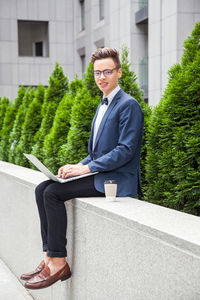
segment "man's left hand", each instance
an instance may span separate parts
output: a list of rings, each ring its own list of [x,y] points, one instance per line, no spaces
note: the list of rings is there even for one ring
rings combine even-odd
[[[58,174],[58,176],[62,178],[66,178],[74,176],[82,175],[85,174],[90,173],[90,169],[89,169],[88,165],[84,165],[80,163],[79,164],[73,165],[65,165],[59,169]]]

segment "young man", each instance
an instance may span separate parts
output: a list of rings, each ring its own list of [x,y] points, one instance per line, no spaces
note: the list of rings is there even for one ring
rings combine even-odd
[[[46,287],[51,285],[58,280],[63,280],[68,279],[71,275],[69,266],[66,260],[66,242],[67,216],[64,202],[75,197],[104,197],[104,181],[109,179],[116,180],[118,184],[117,191],[117,196],[127,196],[134,197],[137,195],[140,177],[140,168],[139,164],[142,139],[143,123],[143,113],[140,106],[137,101],[123,91],[118,85],[118,81],[122,74],[118,51],[114,49],[109,48],[97,49],[92,55],[91,60],[94,66],[94,76],[96,83],[103,94],[102,102],[98,107],[92,123],[92,129],[89,144],[89,155],[79,163],[75,165],[65,165],[58,170],[58,175],[63,178],[85,174],[91,172],[99,172],[98,174],[63,184],[57,183],[50,180],[43,182],[36,187],[36,200],[39,212],[43,245],[43,251],[47,251],[47,255],[37,268],[33,272],[21,275],[21,279],[26,280],[25,287],[32,289],[37,289]]]

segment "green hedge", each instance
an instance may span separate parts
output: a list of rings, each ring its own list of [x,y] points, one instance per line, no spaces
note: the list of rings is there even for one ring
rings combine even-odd
[[[68,78],[64,75],[62,67],[61,68],[57,62],[54,70],[49,79],[49,85],[46,91],[45,96],[44,103],[42,109],[42,114],[43,118],[41,124],[41,126],[37,132],[34,137],[34,143],[35,143],[32,150],[32,154],[33,154],[43,161],[44,160],[43,147],[44,140],[46,136],[47,135],[48,135],[53,124],[54,119],[57,108],[60,102],[67,91],[68,89]]]
[[[7,109],[5,114],[1,131],[0,151],[0,160],[8,161],[8,156],[11,146],[10,142],[9,144],[10,135],[12,131],[16,115],[22,103],[23,98],[25,93],[25,88],[22,86],[21,86],[18,91],[18,95],[14,102],[14,104],[10,103],[8,108]]]
[[[59,104],[50,133],[45,137],[43,149],[44,159],[44,163],[50,168],[52,172],[56,173],[58,169],[63,162],[63,158],[60,162],[59,152],[62,145],[66,143],[67,139],[67,135],[70,127],[71,112],[74,101],[75,96],[79,89],[82,88],[82,81],[75,78],[75,80],[70,83],[69,87],[69,91],[65,95]]]
[[[140,161],[141,169],[142,187],[142,191],[145,192],[147,187],[146,186],[147,182],[146,177],[146,172],[145,167],[146,163],[147,143],[147,137],[148,131],[149,119],[151,115],[151,109],[144,100],[143,93],[143,92],[139,87],[137,81],[136,83],[137,78],[136,74],[132,71],[130,69],[131,64],[129,63],[128,58],[128,48],[124,46],[122,49],[122,55],[121,59],[122,69],[122,75],[119,81],[120,86],[125,92],[129,94],[137,100],[141,106],[142,109],[144,113],[144,125],[143,138],[141,152],[141,156]]]
[[[200,127],[199,115],[200,107],[200,23],[197,23],[192,33],[184,43],[184,50],[181,62],[170,68],[168,84],[158,105],[152,112],[143,99],[143,94],[136,82],[137,78],[134,72],[130,70],[130,64],[128,60],[128,49],[124,47],[122,53],[122,66],[123,72],[119,83],[123,90],[133,96],[140,104],[144,112],[144,131],[141,158],[142,184],[145,195],[145,200],[193,214],[200,215],[199,167]],[[88,152],[88,144],[91,128],[91,122],[102,95],[93,78],[93,65],[89,64],[82,80],[75,79],[69,84],[68,79],[64,74],[62,68],[57,63],[49,79],[49,87],[45,90],[43,86],[39,86],[35,92],[31,89],[19,88],[18,95],[13,105],[7,98],[0,99],[0,159],[7,161],[9,156],[9,161],[25,166],[30,166],[23,156],[23,152],[31,152],[41,159],[55,174],[60,165],[68,163],[76,163],[86,156]]]
[[[91,120],[95,113],[97,107],[99,103],[99,96],[93,97],[89,96],[88,90],[84,89],[79,90],[75,98],[75,101],[72,110],[70,122],[70,127],[67,138],[67,143],[62,146],[59,152],[59,159],[62,164],[71,163],[76,163],[88,155],[88,143],[90,135],[91,127]]]
[[[1,132],[3,124],[4,119],[6,112],[7,108],[8,108],[10,103],[9,99],[5,97],[1,99],[1,96],[0,98],[0,141],[1,139]]]
[[[200,23],[197,23],[194,30],[189,38],[185,41],[185,47],[181,64],[177,64],[170,69],[169,76],[169,81],[161,101],[155,109],[150,122],[148,140],[147,165],[147,173],[148,187],[145,200],[162,205],[193,214],[200,215],[200,191],[199,164],[200,160],[199,156],[200,142],[200,121],[199,117],[200,105],[200,49],[199,45],[200,33]]]
[[[19,159],[18,161],[16,160],[18,156],[17,146],[19,142],[21,135],[22,128],[26,115],[26,113],[31,102],[32,102],[35,95],[35,89],[34,89],[30,87],[26,89],[24,96],[22,100],[22,103],[19,108],[17,112],[16,116],[12,130],[10,134],[9,143],[10,147],[8,157],[9,162],[14,163],[19,163]]]
[[[23,166],[30,167],[29,161],[27,159],[23,154],[24,153],[30,153],[34,144],[34,136],[40,127],[42,118],[41,110],[44,99],[45,89],[43,85],[39,85],[35,91],[35,96],[33,100],[29,106],[28,106],[23,125],[22,126],[21,135],[19,141],[19,142],[16,146],[15,153],[16,151],[15,163]]]

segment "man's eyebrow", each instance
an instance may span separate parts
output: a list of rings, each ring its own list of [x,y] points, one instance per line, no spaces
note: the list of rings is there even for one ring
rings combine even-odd
[[[98,69],[93,71],[99,71],[112,70],[112,68],[105,68],[107,69],[100,70]]]

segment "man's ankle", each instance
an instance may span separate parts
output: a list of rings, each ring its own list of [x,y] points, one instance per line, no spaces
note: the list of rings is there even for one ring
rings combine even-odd
[[[46,265],[49,263],[50,259],[50,257],[46,256],[45,255],[44,261]]]

